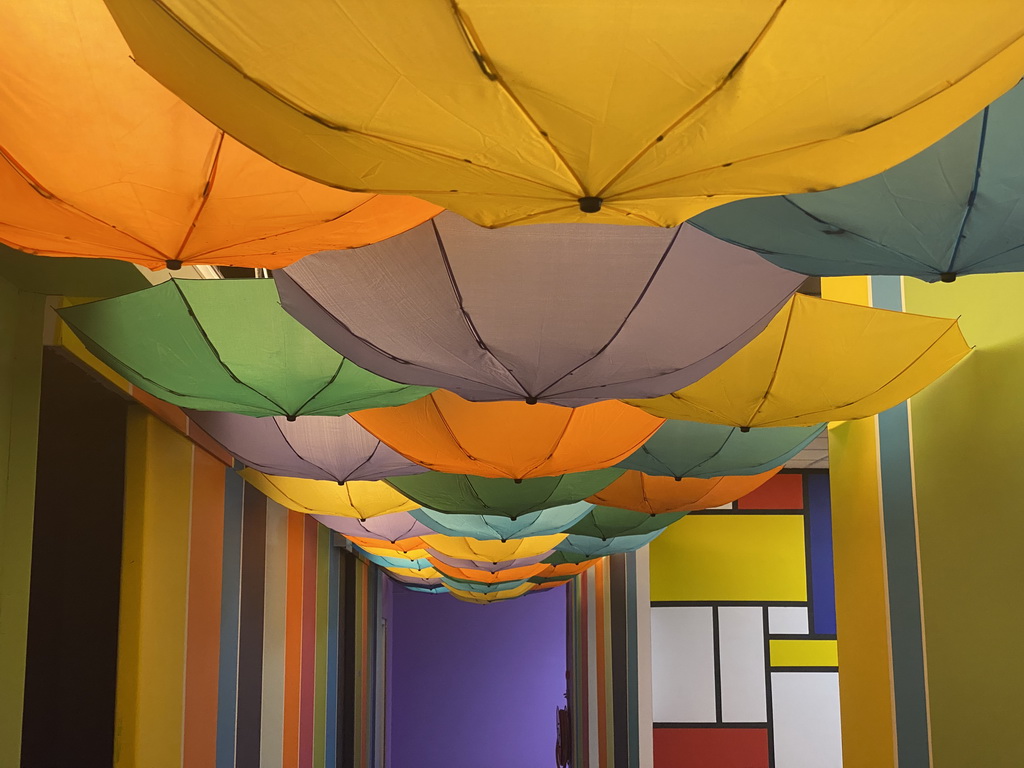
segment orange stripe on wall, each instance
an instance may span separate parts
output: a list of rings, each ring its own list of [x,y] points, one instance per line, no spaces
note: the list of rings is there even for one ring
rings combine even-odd
[[[302,610],[303,570],[305,526],[306,516],[300,512],[289,511],[288,526],[288,543],[286,633],[284,695],[283,768],[299,768],[299,723],[301,703]]]
[[[223,464],[203,450],[195,449],[193,459],[193,478],[189,552],[183,764],[184,768],[203,768],[214,765],[216,755],[216,739],[219,661],[222,565],[225,477]]]

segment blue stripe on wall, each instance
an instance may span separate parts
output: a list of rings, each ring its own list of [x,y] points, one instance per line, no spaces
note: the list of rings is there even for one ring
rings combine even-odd
[[[239,621],[243,490],[244,482],[234,471],[227,468],[225,489],[224,544],[222,566],[222,584],[220,642],[220,668],[218,686],[218,706],[216,748],[216,768],[235,768],[235,736]]]
[[[836,635],[836,617],[831,509],[828,474],[806,474],[809,515],[809,537],[813,630],[815,634]]]

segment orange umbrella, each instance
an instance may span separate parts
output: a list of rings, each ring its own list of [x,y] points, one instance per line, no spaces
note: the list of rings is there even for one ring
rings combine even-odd
[[[530,591],[534,585],[527,582],[511,589],[492,592],[478,592],[460,589],[448,584],[448,591],[456,598],[462,601],[483,604],[488,604],[518,597]]]
[[[404,554],[425,549],[426,545],[420,538],[415,537],[391,541],[372,538],[346,535],[345,538],[362,548],[373,552],[387,555],[387,553]]]
[[[584,572],[596,564],[600,558],[596,558],[578,563],[545,564],[543,570],[536,574],[537,577],[549,578],[566,577],[574,576]]]
[[[652,514],[695,511],[720,506],[734,501],[759,487],[778,472],[781,466],[763,473],[749,476],[724,476],[707,479],[659,477],[647,475],[636,471],[628,471],[606,488],[587,499],[592,503]]]
[[[405,231],[440,212],[440,207],[413,198],[352,193],[324,186],[278,167],[220,131],[139,69],[104,5],[98,0],[49,0],[45,2],[7,2],[0,9],[5,41],[0,51],[0,157],[1,242],[24,251],[53,256],[103,257],[132,261],[156,269],[197,263],[277,268],[318,250],[366,245]]]
[[[609,467],[635,452],[663,424],[663,420],[645,413],[645,418],[637,418],[635,409],[613,400],[569,408],[542,403],[530,405],[523,402],[470,402],[448,391],[437,390],[430,395],[403,406],[365,410],[352,416],[369,432],[399,453],[417,463],[437,471],[486,477],[502,477],[516,479],[559,475]]]
[[[547,566],[539,563],[534,565],[524,566],[492,572],[475,569],[454,567],[432,557],[426,557],[436,571],[453,578],[489,584],[504,582],[515,581],[532,577],[541,574]]]

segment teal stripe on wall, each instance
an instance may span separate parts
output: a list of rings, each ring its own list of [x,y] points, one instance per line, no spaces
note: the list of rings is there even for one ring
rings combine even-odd
[[[241,574],[242,502],[244,481],[233,470],[226,470],[224,529],[224,545],[222,565],[222,603],[220,642],[220,673],[218,685],[218,702],[216,768],[235,768],[235,734],[239,621],[240,588]]]

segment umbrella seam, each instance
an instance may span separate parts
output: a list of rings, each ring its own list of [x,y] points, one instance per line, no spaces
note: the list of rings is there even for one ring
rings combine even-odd
[[[796,299],[790,304],[785,326],[779,348],[778,356],[769,381],[765,389],[764,395],[760,399],[757,406],[752,413],[746,420],[744,426],[749,427],[757,417],[764,406],[772,389],[780,368],[793,317],[796,307]]]
[[[196,228],[199,220],[211,196],[213,186],[219,166],[220,158],[225,136],[224,132],[220,131],[219,136],[208,176],[201,192],[199,204],[191,222],[186,229],[180,245],[175,254],[175,260],[186,261],[181,258],[185,248]]]
[[[301,454],[285,433],[277,419],[278,418],[272,418],[273,423],[287,446],[298,459],[312,466],[321,471],[332,479],[338,482],[343,482],[335,472],[329,470],[325,467]]]
[[[953,265],[960,251],[965,235],[966,228],[974,208],[981,179],[981,167],[984,155],[986,137],[989,115],[989,106],[982,111],[982,119],[979,138],[979,145],[975,165],[974,179],[972,185],[958,232],[947,266],[946,272],[954,272]]]

